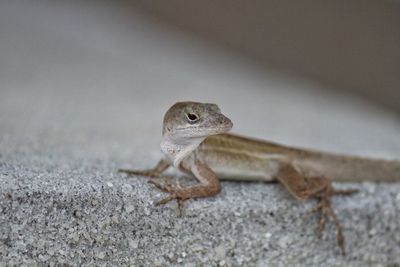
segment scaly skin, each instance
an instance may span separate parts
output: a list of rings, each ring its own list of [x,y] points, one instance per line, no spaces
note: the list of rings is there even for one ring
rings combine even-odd
[[[345,241],[340,224],[331,206],[331,197],[336,194],[346,195],[353,194],[357,190],[335,190],[330,181],[355,182],[366,180],[375,181],[400,181],[400,162],[362,158],[288,147],[274,143],[228,134],[233,125],[229,118],[223,115],[217,105],[205,103],[187,102],[178,102],[171,107],[164,116],[163,129],[163,137],[161,148],[165,155],[153,169],[147,170],[119,170],[129,175],[140,175],[152,178],[162,177],[172,179],[161,174],[171,166],[185,173],[196,177],[200,183],[194,186],[186,187],[170,184],[161,183],[154,179],[149,181],[164,192],[170,193],[168,197],[158,202],[157,205],[164,204],[172,200],[176,199],[180,207],[183,201],[191,198],[208,197],[218,194],[222,188],[219,179],[243,181],[278,181],[295,197],[300,200],[305,200],[316,196],[320,201],[314,210],[322,213],[318,229],[319,236],[324,228],[326,220],[329,216],[335,225],[337,232],[337,242],[342,254],[345,250]]]

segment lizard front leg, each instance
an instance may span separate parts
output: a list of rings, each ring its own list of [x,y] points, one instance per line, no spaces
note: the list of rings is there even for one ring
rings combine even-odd
[[[321,216],[318,228],[318,236],[320,236],[324,228],[326,220],[329,216],[332,220],[337,230],[336,236],[338,245],[343,255],[345,252],[345,240],[340,223],[335,214],[331,206],[331,197],[336,194],[347,195],[357,192],[357,190],[334,190],[330,179],[321,177],[307,177],[298,171],[288,163],[282,167],[278,173],[277,178],[293,196],[301,200],[305,200],[311,197],[316,197],[320,199],[318,204],[312,211],[321,211]]]
[[[123,173],[124,173],[130,176],[135,175],[137,175],[149,177],[151,178],[162,177],[162,175],[160,175],[170,167],[170,163],[166,160],[165,159],[161,159],[154,168],[146,170],[133,170],[123,169],[119,169],[118,172]]]
[[[195,177],[199,180],[201,184],[193,186],[187,187],[182,187],[178,185],[161,185],[160,183],[153,181],[149,181],[153,184],[158,188],[163,191],[169,193],[169,196],[156,203],[156,205],[160,205],[165,204],[172,200],[176,199],[179,205],[185,200],[193,198],[206,197],[214,196],[220,192],[221,188],[220,182],[213,171],[204,163],[197,159],[195,159],[191,165],[190,170]]]

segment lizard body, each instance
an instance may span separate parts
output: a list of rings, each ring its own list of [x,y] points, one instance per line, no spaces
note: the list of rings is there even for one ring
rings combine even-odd
[[[214,104],[191,102],[178,102],[165,113],[163,124],[163,139],[160,146],[164,156],[153,169],[145,170],[119,170],[130,175],[141,175],[153,178],[162,177],[162,173],[172,166],[182,172],[196,177],[200,183],[193,186],[184,187],[169,184],[165,185],[153,179],[149,181],[163,191],[170,195],[156,204],[164,204],[174,199],[178,201],[179,206],[182,201],[192,198],[215,196],[222,189],[219,180],[256,181],[278,181],[297,199],[304,200],[314,197],[319,198],[320,202],[316,207],[315,211],[321,211],[322,215],[319,224],[319,234],[323,230],[327,217],[331,218],[337,229],[337,243],[344,254],[344,238],[340,224],[331,206],[330,199],[334,194],[349,195],[357,190],[334,190],[330,181],[355,182],[366,180],[379,181],[400,181],[400,161],[387,161],[340,155],[304,149],[289,147],[270,142],[229,134],[233,125],[229,118],[222,114],[218,106]]]
[[[197,158],[201,158],[216,173],[218,178],[225,180],[268,181],[276,180],[277,171],[282,164],[291,164],[303,173],[305,173],[309,176],[325,176],[334,181],[343,182],[378,181],[385,182],[400,181],[400,162],[393,160],[372,159],[353,156],[341,155],[300,148],[294,148],[281,145],[274,143],[231,134],[220,134],[207,137],[193,152]]]

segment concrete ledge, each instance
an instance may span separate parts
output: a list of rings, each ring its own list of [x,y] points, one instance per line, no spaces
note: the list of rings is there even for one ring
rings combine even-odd
[[[60,170],[55,165],[40,171],[21,165],[3,163],[0,167],[0,223],[0,258],[3,263],[31,266],[37,264],[84,266],[94,265],[99,266],[123,265],[146,266],[217,266],[283,266],[294,265],[317,266],[392,266],[400,261],[400,215],[400,185],[350,184],[345,188],[359,188],[362,192],[351,197],[339,197],[334,200],[335,208],[342,222],[347,240],[346,245],[348,254],[344,257],[340,255],[335,243],[334,229],[329,222],[321,240],[317,239],[314,232],[318,216],[305,213],[314,203],[299,203],[291,198],[278,184],[244,183],[224,183],[222,193],[215,198],[187,201],[183,217],[178,217],[175,202],[159,208],[152,203],[163,195],[142,179],[127,179],[115,173],[109,162],[90,163],[90,169],[75,162],[74,167]]]

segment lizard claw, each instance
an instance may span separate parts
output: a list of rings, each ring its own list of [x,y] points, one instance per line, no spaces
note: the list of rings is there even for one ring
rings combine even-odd
[[[122,169],[118,169],[119,174],[120,173],[124,173],[128,175],[129,176],[137,175],[142,176],[153,178],[158,176],[160,174],[150,170],[136,170]]]
[[[169,184],[163,185],[153,179],[147,181],[152,184],[162,191],[170,194],[170,195],[159,201],[154,204],[157,206],[163,205],[173,200],[176,200],[178,205],[178,210],[180,217],[182,214],[182,209],[183,205],[183,201],[189,198],[185,196],[184,191],[179,185],[173,185]]]
[[[348,196],[359,192],[359,189],[347,189],[345,190],[333,190],[333,195],[341,195]]]
[[[333,194],[337,193],[342,194],[343,191],[335,191],[331,188],[328,188],[321,193],[320,198],[320,202],[313,208],[308,212],[320,212],[321,214],[317,229],[317,236],[320,238],[324,229],[326,224],[326,220],[330,217],[336,228],[336,235],[337,243],[343,255],[345,254],[345,240],[344,236],[342,232],[342,228],[331,206],[331,202],[330,200]],[[350,194],[354,193],[354,190],[345,190],[343,193],[346,194]]]
[[[183,213],[183,202],[184,200],[179,198],[179,197],[173,194],[172,194],[167,197],[155,203],[155,206],[158,206],[163,205],[175,199],[176,199],[177,202],[178,214],[179,217],[182,217]]]
[[[172,180],[175,178],[172,176],[162,175],[162,174],[153,170],[133,170],[123,169],[119,169],[118,172],[127,174],[129,176],[133,176],[137,175],[138,176],[142,176],[150,178],[155,178],[162,179],[168,181]],[[162,189],[160,187],[155,184],[154,180],[151,179],[149,182],[155,185],[160,189]]]
[[[169,188],[173,185],[166,183],[168,182],[164,182],[164,184],[160,183],[161,182],[154,180],[156,179],[152,179],[148,180],[148,183],[152,184],[157,188],[163,192],[169,193]]]
[[[310,211],[312,212],[316,212],[320,211],[321,212],[321,216],[318,224],[317,231],[316,229],[318,238],[321,238],[323,230],[325,229],[326,220],[329,215],[327,212],[326,208],[324,203],[321,202]]]
[[[176,199],[178,198],[174,195],[172,194],[167,197],[157,202],[156,202],[155,206],[158,206],[163,205],[175,199]]]
[[[307,209],[307,213],[313,213],[318,212],[321,208],[322,204],[320,203],[318,203],[318,204],[308,210]]]

